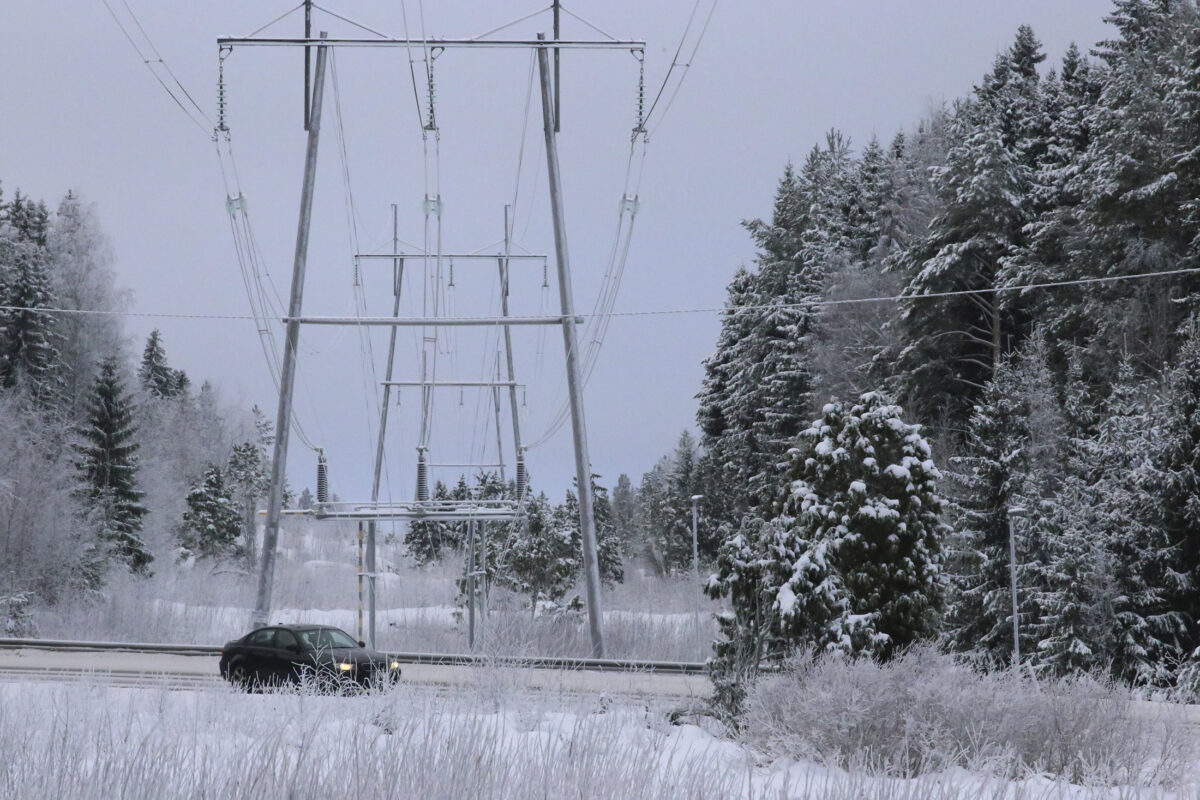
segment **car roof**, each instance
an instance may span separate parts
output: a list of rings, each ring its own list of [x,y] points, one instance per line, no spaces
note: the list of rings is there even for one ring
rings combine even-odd
[[[308,624],[275,624],[277,625],[263,626],[265,627],[285,629],[295,631],[305,631],[329,629],[342,631],[335,626],[328,625]]]

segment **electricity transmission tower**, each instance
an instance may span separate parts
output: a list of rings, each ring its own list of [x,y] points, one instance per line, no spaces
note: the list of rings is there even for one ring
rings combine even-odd
[[[516,388],[512,359],[511,327],[515,325],[559,326],[563,334],[570,418],[576,468],[589,626],[594,657],[605,656],[599,601],[599,571],[591,474],[582,390],[583,382],[577,327],[584,320],[575,313],[557,144],[559,125],[558,53],[562,50],[625,50],[644,61],[645,43],[639,40],[587,40],[559,38],[558,1],[554,0],[554,39],[494,39],[396,38],[379,35],[375,38],[332,38],[323,32],[314,39],[311,27],[312,2],[305,2],[305,34],[303,38],[224,37],[217,40],[222,59],[238,47],[303,47],[305,54],[305,124],[307,144],[282,364],[271,477],[256,605],[251,621],[256,627],[268,622],[281,516],[300,330],[304,326],[383,326],[391,329],[371,499],[360,503],[330,503],[322,496],[315,513],[318,518],[359,520],[368,523],[365,574],[370,584],[370,635],[374,643],[376,522],[387,520],[448,522],[520,519],[523,515],[524,456],[515,406]],[[509,317],[507,293],[509,262],[525,257],[508,253],[509,221],[505,223],[506,252],[497,257],[502,289],[502,314],[490,317],[400,317],[399,277],[391,317],[324,317],[303,315],[304,290],[325,88],[326,63],[331,49],[338,48],[403,48],[438,54],[457,49],[532,49],[537,57],[560,307],[558,315]],[[493,326],[504,330],[508,378],[485,382],[494,394],[499,415],[498,391],[508,389],[512,403],[518,491],[516,500],[449,502],[429,499],[425,431],[418,451],[416,496],[412,501],[380,503],[379,486],[390,391],[409,383],[393,380],[396,334],[401,326],[436,330]],[[391,260],[397,277],[402,275],[405,254],[399,253],[394,214],[393,252],[380,257]],[[422,372],[423,409],[435,389],[455,382],[437,382]]]

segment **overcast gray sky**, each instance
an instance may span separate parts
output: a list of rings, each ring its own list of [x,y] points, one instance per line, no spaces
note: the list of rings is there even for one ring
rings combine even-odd
[[[682,91],[650,141],[640,193],[642,203],[617,311],[720,307],[733,269],[754,257],[740,220],[769,214],[776,181],[788,159],[799,161],[830,127],[838,127],[860,145],[914,125],[932,106],[968,92],[1022,23],[1032,24],[1054,63],[1072,40],[1086,48],[1104,36],[1109,0],[857,0],[724,0],[718,8]],[[133,291],[136,312],[242,314],[248,311],[230,233],[218,163],[211,140],[179,111],[126,42],[101,0],[2,0],[0,24],[7,34],[0,58],[0,182],[53,204],[70,188],[94,203],[115,251],[120,283]],[[716,341],[718,314],[617,317],[585,395],[593,465],[610,486],[622,471],[638,479],[692,422],[703,361]],[[528,53],[448,51],[436,61],[444,251],[472,251],[501,238],[503,206],[513,198],[530,63]],[[577,308],[590,309],[602,279],[617,216],[635,104],[637,65],[628,53],[571,53],[563,55],[561,154]],[[339,50],[336,63],[347,159],[363,250],[391,247],[391,202],[400,205],[400,238],[422,244],[425,170],[412,86],[404,51]],[[300,52],[246,47],[226,61],[232,135],[243,188],[268,269],[285,297],[291,271],[304,145]],[[304,333],[297,412],[304,429],[330,455],[333,489],[346,499],[367,497],[377,418],[354,330],[315,329]],[[215,112],[218,35],[248,33],[295,4],[285,0],[125,0],[182,83],[211,115]],[[133,317],[125,322],[136,353],[152,327],[161,328],[172,364],[218,385],[226,402],[275,410],[276,401],[252,323]],[[343,315],[353,311],[351,251],[341,149],[330,92],[326,102],[305,313]],[[647,39],[647,90],[658,89],[693,5],[692,0],[583,0],[566,6],[615,36]],[[523,414],[527,440],[541,436],[563,395],[562,340],[557,329],[540,336],[531,329],[517,329],[518,379],[529,383]],[[538,8],[539,2],[406,1],[413,35],[422,15],[429,36],[471,37]],[[535,93],[519,190],[515,238],[534,252],[552,253],[539,107]],[[478,460],[482,442],[496,440],[480,395],[447,392],[435,410],[434,461]],[[418,402],[406,393],[390,427],[388,484],[395,499],[410,498]],[[535,482],[559,497],[573,475],[569,427],[529,455]],[[482,334],[462,332],[441,359],[441,377],[477,380],[496,349]],[[493,265],[456,265],[455,306],[461,314],[485,314],[496,296]],[[392,35],[404,32],[397,0],[330,1],[332,9]],[[513,313],[539,313],[542,301],[540,267],[514,278]],[[390,267],[374,265],[364,274],[370,314],[390,314]],[[294,486],[312,486],[314,457],[293,440],[289,469]],[[402,336],[396,378],[416,379],[415,342]],[[511,29],[523,38],[550,27],[545,15]],[[382,377],[386,334],[378,329],[373,338],[377,377]],[[270,32],[298,37],[302,20],[294,14]],[[336,36],[352,33],[345,24],[318,14],[318,25]],[[581,23],[566,19],[564,36],[593,36]],[[408,312],[420,310],[419,283],[410,283]],[[123,0],[108,1],[124,17]]]

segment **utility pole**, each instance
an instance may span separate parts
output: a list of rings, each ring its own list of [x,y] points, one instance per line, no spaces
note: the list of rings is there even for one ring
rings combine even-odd
[[[377,442],[374,465],[371,502],[376,503],[379,498],[382,468],[390,402],[398,328],[392,327],[390,332]],[[368,606],[368,623],[369,643],[373,649],[376,644],[376,603],[377,520],[369,520],[367,528],[367,540]],[[391,203],[393,227],[393,317],[399,317],[403,281],[404,259],[395,254],[399,253],[398,223],[398,206]]]
[[[589,626],[594,657],[601,658],[605,656],[599,601],[599,574],[590,460],[588,450],[582,390],[582,383],[565,225],[564,211],[555,130],[555,116],[551,93],[548,56],[544,47],[538,49],[548,174],[553,222],[564,344],[566,352],[568,395],[571,415],[577,476]],[[538,33],[538,40],[545,40],[544,33]]]
[[[1008,508],[1007,516],[1009,539],[1010,571],[1010,582],[1012,609],[1013,648],[1013,669],[1019,668],[1020,656],[1018,609],[1017,574],[1015,536],[1015,518],[1023,514],[1024,508]]]
[[[468,638],[469,649],[473,651],[475,646],[476,593],[475,572],[476,568],[475,563],[475,521],[468,522],[469,530],[467,581],[467,586],[469,613]]]
[[[556,47],[554,51],[554,73],[553,77],[554,97],[554,131],[557,135],[561,131],[561,102],[560,79],[560,50]],[[556,42],[560,39],[560,22],[561,0],[553,0],[552,4],[553,24],[553,37]]]
[[[304,49],[304,130],[309,131],[311,108],[311,53],[311,47],[306,45]],[[306,40],[311,38],[313,0],[305,0],[304,4],[305,10],[304,35]]]
[[[363,583],[364,571],[364,527],[361,520],[357,527],[357,586],[358,596],[356,640],[360,641],[364,639],[363,603],[364,587]]]
[[[523,500],[522,493],[524,487],[525,471],[524,455],[521,437],[513,352],[511,327],[504,325],[503,330],[509,388],[509,398],[514,442],[517,500]],[[512,223],[511,205],[504,205],[504,257],[498,260],[502,317],[509,317],[509,276]]]
[[[497,383],[492,389],[497,448],[497,462],[499,466],[499,476],[501,484],[505,483],[506,478],[501,425],[501,404],[499,383],[502,379],[500,368],[500,352],[497,350],[495,358],[495,379]]]
[[[705,497],[701,494],[691,496],[692,516],[692,534],[693,578],[696,592],[694,604],[694,621],[695,639],[699,641],[700,631],[700,584],[698,560],[698,502]]]
[[[316,68],[303,181],[282,369],[280,379],[280,394],[276,423],[271,478],[260,575],[255,608],[251,621],[253,628],[267,624],[269,613],[281,515],[292,407],[299,333],[317,161],[327,46],[322,44],[317,46]],[[327,33],[321,32],[322,40]]]

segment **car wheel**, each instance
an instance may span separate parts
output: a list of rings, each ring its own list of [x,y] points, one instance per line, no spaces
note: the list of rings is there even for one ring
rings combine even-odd
[[[253,690],[255,682],[255,676],[246,666],[244,662],[239,660],[231,664],[228,670],[228,679],[233,686],[248,692]]]

